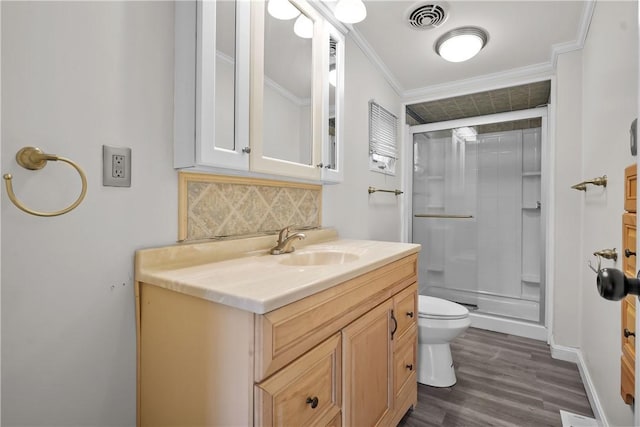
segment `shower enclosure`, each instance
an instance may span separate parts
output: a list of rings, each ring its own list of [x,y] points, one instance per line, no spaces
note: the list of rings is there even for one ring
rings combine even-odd
[[[436,296],[467,305],[471,312],[544,325],[544,230],[542,194],[542,118],[532,119],[413,132],[412,241],[423,245],[420,255],[420,294]]]

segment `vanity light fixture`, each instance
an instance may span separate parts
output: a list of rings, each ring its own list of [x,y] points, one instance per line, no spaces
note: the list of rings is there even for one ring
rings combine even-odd
[[[334,14],[337,19],[342,22],[351,24],[360,22],[366,18],[367,13],[366,8],[362,0],[339,0],[334,9]]]
[[[449,62],[462,62],[470,59],[476,55],[486,44],[488,40],[488,34],[483,30],[476,27],[462,27],[450,31],[441,36],[437,41],[435,47],[436,53]]]
[[[288,0],[269,0],[267,6],[268,13],[273,17],[280,20],[289,20],[297,17],[302,13]]]
[[[302,38],[309,39],[313,37],[314,28],[313,27],[313,23],[308,17],[303,14],[299,14],[301,15],[296,19],[294,26],[294,33],[298,36]]]

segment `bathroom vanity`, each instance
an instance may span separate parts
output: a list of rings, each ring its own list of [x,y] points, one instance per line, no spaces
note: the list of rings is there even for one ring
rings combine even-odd
[[[268,256],[267,251],[275,242],[274,236],[228,241],[181,245],[138,251],[136,255],[136,297],[138,341],[138,426],[175,425],[223,425],[230,426],[295,425],[350,426],[395,425],[417,401],[416,363],[417,333],[417,256],[420,246],[413,244],[338,239],[333,230],[308,231],[306,241],[296,243],[298,250],[290,254]]]

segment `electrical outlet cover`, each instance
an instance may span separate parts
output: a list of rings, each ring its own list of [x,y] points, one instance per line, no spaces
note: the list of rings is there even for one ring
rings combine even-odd
[[[103,145],[103,186],[130,187],[131,185],[131,148],[123,147],[116,147]]]

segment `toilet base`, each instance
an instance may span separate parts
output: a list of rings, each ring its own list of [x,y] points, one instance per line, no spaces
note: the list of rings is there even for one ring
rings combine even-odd
[[[435,387],[449,387],[455,384],[457,380],[455,374],[450,346],[447,342],[446,344],[420,344],[418,347],[418,369],[417,374],[419,383]]]

